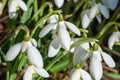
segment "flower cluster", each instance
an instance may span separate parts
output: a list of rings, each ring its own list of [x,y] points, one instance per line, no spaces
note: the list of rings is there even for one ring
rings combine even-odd
[[[94,18],[96,17],[99,23],[101,23],[101,13],[107,20],[109,18],[110,14],[108,8],[109,8],[113,10],[117,7],[118,1],[118,0],[113,1],[115,0],[109,0],[105,1],[107,0],[102,0],[102,4],[101,2],[97,3],[95,1],[97,0],[93,0],[91,4],[92,4],[91,8],[89,9],[84,10],[81,15],[82,21],[82,26],[83,28],[87,28],[88,27],[90,23],[93,19]]]
[[[49,2],[46,4],[40,7],[39,11],[35,11],[38,9],[35,4],[37,4],[37,3],[33,1],[34,3],[35,12],[33,16],[30,20],[30,22],[24,24],[30,25],[33,19],[34,21],[35,19],[35,26],[33,30],[29,31],[28,27],[24,26],[21,27],[23,28],[18,28],[22,26],[17,27],[16,32],[18,34],[20,29],[24,30],[26,33],[22,42],[17,43],[10,47],[6,54],[6,57],[7,61],[12,61],[16,59],[18,56],[18,60],[20,54],[24,54],[24,57],[26,57],[26,64],[21,66],[23,67],[21,68],[25,68],[25,72],[23,76],[23,80],[31,80],[35,73],[45,78],[47,78],[51,75],[45,70],[49,70],[46,68],[44,68],[44,56],[42,56],[40,52],[43,52],[37,48],[41,48],[37,46],[40,44],[35,41],[41,38],[42,38],[48,34],[50,32],[51,32],[52,38],[48,47],[48,56],[46,60],[47,62],[45,63],[49,63],[49,62],[52,58],[50,60],[48,57],[57,57],[58,59],[54,61],[58,61],[63,57],[58,58],[60,56],[56,56],[58,52],[60,51],[64,51],[68,53],[73,53],[73,54],[66,56],[69,57],[70,55],[70,61],[72,57],[73,63],[73,68],[71,71],[70,76],[70,80],[92,80],[93,77],[94,79],[95,80],[101,80],[103,75],[103,71],[102,62],[104,61],[107,66],[113,69],[116,65],[114,61],[110,55],[104,51],[98,43],[99,43],[99,37],[95,37],[98,39],[90,38],[88,38],[88,34],[87,36],[88,30],[87,29],[89,25],[93,20],[96,17],[99,23],[103,22],[102,21],[102,15],[105,19],[109,19],[110,15],[109,9],[113,10],[117,7],[118,1],[119,0],[92,0],[88,2],[90,8],[88,10],[86,6],[85,5],[85,10],[81,13],[80,17],[81,21],[82,29],[77,26],[71,22],[68,22],[72,20],[65,21],[68,19],[64,19],[64,17],[62,13],[62,11],[57,11],[59,10],[54,11],[52,7],[53,6],[51,2]],[[9,18],[12,19],[16,16],[17,11],[18,11],[20,7],[24,12],[28,10],[27,6],[24,2],[23,0],[9,0],[8,3],[8,8]],[[109,37],[108,42],[108,48],[113,49],[114,44],[120,44],[120,33],[118,27],[115,27],[115,29],[111,36]],[[65,4],[65,0],[54,0],[55,5],[59,8],[65,7],[62,5]],[[47,5],[49,9],[48,14],[44,16],[42,15],[38,16],[40,12],[44,12],[44,10]],[[39,28],[41,32],[37,32],[37,39],[35,38],[34,40],[35,31]],[[89,69],[88,70],[84,70],[84,63],[88,64]],[[48,65],[49,69],[50,68],[57,62],[51,61],[52,65]],[[72,0],[75,4],[81,2],[78,0]],[[38,18],[34,19],[36,16],[42,18],[37,22]],[[0,3],[0,10],[3,6],[2,2]],[[107,29],[105,28],[101,34]],[[42,25],[43,28],[38,27]],[[79,5],[77,8],[82,4],[77,4]],[[77,35],[70,34],[73,33]],[[67,54],[61,54],[63,55],[61,56],[65,55]],[[82,37],[80,37],[81,35],[82,33]],[[32,11],[31,14],[29,15],[32,15]],[[77,20],[76,23],[78,23]],[[63,48],[62,49],[62,50],[59,49]],[[86,71],[90,70],[89,71],[89,72]],[[29,10],[28,13],[30,12]],[[31,32],[32,34],[29,33]],[[15,35],[16,38],[16,33]],[[78,42],[77,44],[75,43]]]
[[[20,52],[26,52],[29,60],[32,65],[33,66],[30,66],[27,68],[23,79],[26,80],[32,80],[32,74],[36,72],[40,75],[44,77],[49,77],[49,75],[46,71],[46,70],[43,69],[43,59],[40,53],[37,49],[36,46],[37,48],[37,43],[35,39],[31,38],[29,41],[25,41],[25,40],[12,46],[8,51],[6,54],[6,57],[8,61],[12,61],[13,60],[17,57]]]

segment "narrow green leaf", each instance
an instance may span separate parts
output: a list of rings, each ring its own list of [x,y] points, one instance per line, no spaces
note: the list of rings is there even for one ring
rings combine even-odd
[[[49,71],[52,73],[56,73],[66,68],[68,65],[70,61],[70,58],[69,58],[65,60],[63,60],[55,64]]]

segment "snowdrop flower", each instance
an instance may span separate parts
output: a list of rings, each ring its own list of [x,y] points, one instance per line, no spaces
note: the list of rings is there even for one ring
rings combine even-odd
[[[29,41],[23,41],[14,45],[10,48],[6,54],[6,57],[8,61],[11,61],[15,59],[21,51],[24,52],[26,52],[29,60],[31,64],[38,68],[41,68],[43,65],[43,61],[42,57],[40,53],[37,49],[36,46],[37,48],[37,42],[35,41],[36,40],[31,38]]]
[[[55,4],[58,8],[61,8],[64,3],[64,0],[54,0]]]
[[[22,10],[27,11],[27,7],[25,3],[21,0],[9,0],[8,3],[9,15],[10,18],[12,19],[16,14],[17,9],[20,7]]]
[[[111,50],[112,48],[114,45],[114,44],[120,41],[120,32],[118,30],[117,32],[113,32],[111,36],[109,37],[108,42],[108,46]]]
[[[28,67],[25,72],[23,78],[23,80],[32,80],[32,75],[37,73],[41,76],[45,78],[48,78],[49,76],[49,75],[46,70],[42,68],[38,68],[32,65],[33,66],[28,66]]]
[[[73,69],[70,76],[70,80],[92,80],[91,77],[88,72],[87,72],[81,68],[77,69]]]
[[[78,35],[80,35],[80,32],[78,28],[73,24],[69,22],[65,21],[59,21],[61,22],[52,23],[45,26],[41,31],[39,35],[40,38],[44,37],[49,31],[54,30],[55,30],[56,34],[58,35],[59,40],[59,41],[65,50],[69,50],[70,48],[71,41],[70,40],[70,36],[66,28],[68,28],[73,32]],[[53,40],[56,41],[58,40],[58,39]],[[52,44],[55,45],[57,44]]]
[[[111,56],[104,52],[103,52],[101,48],[99,47],[97,51],[93,51],[93,53],[91,57],[90,64],[90,72],[95,79],[96,80],[101,80],[103,74],[102,63],[101,64],[102,59],[103,57],[103,59],[108,66],[112,68],[115,67],[115,63]]]
[[[49,46],[48,53],[48,57],[53,57],[57,54],[61,47],[63,47],[64,48],[59,40],[60,40],[58,36],[56,34],[53,40],[52,40]],[[72,39],[70,43],[70,45],[75,41],[78,39]],[[69,50],[72,52],[74,52],[75,48],[73,48]]]
[[[108,10],[107,7],[100,3],[96,4],[93,4],[95,5],[91,7],[93,8],[85,10],[82,14],[82,26],[83,28],[87,28],[94,17],[96,17],[99,23],[101,23],[101,18],[100,14],[101,14],[107,19],[108,19],[110,15]]]
[[[117,7],[118,1],[119,0],[102,0],[102,2],[106,7],[111,9],[112,10],[113,10]]]
[[[76,66],[76,64],[80,64],[84,61],[88,59],[88,57],[91,57],[90,63],[90,67],[88,68],[90,68],[90,72],[95,79],[96,80],[100,80],[102,77],[103,71],[102,66],[102,62],[101,64],[102,58],[108,66],[112,68],[115,67],[115,63],[111,56],[104,52],[102,50],[100,47],[101,46],[98,46],[98,50],[94,50],[90,51],[90,47],[89,44],[91,44],[91,45],[93,48],[95,43],[93,42],[90,43],[83,43],[84,44],[80,45],[78,49],[76,49],[76,50],[73,57],[73,62]]]

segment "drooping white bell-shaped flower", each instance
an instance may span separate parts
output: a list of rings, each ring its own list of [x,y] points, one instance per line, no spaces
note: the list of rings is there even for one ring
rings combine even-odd
[[[17,57],[20,52],[26,52],[29,60],[31,64],[38,68],[44,67],[43,66],[43,61],[42,57],[40,53],[37,49],[36,46],[37,48],[37,42],[35,41],[36,40],[31,38],[29,41],[23,41],[20,43],[18,43],[14,45],[10,48],[6,54],[6,57],[8,61],[12,61],[13,60]]]
[[[87,28],[92,20],[96,17],[99,23],[101,23],[101,18],[100,14],[101,14],[107,19],[108,19],[110,15],[108,10],[107,7],[100,3],[96,4],[95,2],[94,4],[91,8],[86,10],[82,12],[81,17],[82,15],[82,26],[83,28]]]
[[[116,8],[118,4],[118,0],[102,0],[102,2],[106,7],[112,9],[110,10],[114,10]]]
[[[92,80],[91,75],[90,77],[89,73],[84,70],[80,68],[78,69],[73,69],[70,76],[70,80]]]
[[[32,80],[32,79],[33,74],[37,74],[36,73],[45,78],[48,78],[49,76],[48,72],[43,68],[38,68],[32,65],[33,66],[28,66],[23,76],[23,80]]]
[[[89,69],[90,67],[90,72],[94,78],[96,80],[101,80],[103,72],[101,61],[97,58],[100,58],[100,56],[97,56],[100,54],[96,52],[93,52],[93,54],[91,58],[90,65]]]
[[[64,3],[64,0],[54,0],[55,5],[59,8],[61,8]]]
[[[95,79],[96,80],[100,80],[102,77],[103,73],[102,66],[102,62],[101,64],[102,60],[103,59],[108,66],[112,68],[115,67],[115,63],[111,56],[104,52],[102,50],[100,47],[101,46],[98,46],[98,50],[96,51],[92,50],[91,52],[90,47],[93,47],[94,42],[89,42],[91,43],[84,43],[79,46],[76,50],[73,57],[73,61],[74,65],[79,64],[80,64],[84,61],[88,59],[88,57],[91,57],[90,64],[90,72],[93,76]]]
[[[115,42],[119,42],[120,40],[120,32],[118,30],[117,32],[113,32],[111,36],[109,37],[108,42],[108,46],[111,50],[113,46],[114,46]]]
[[[96,51],[93,51],[93,53],[91,57],[90,66],[90,73],[92,74],[95,79],[96,80],[101,80],[103,74],[102,63],[101,64],[102,58],[108,66],[112,68],[115,67],[115,63],[111,56],[104,52],[103,52],[101,48],[99,47],[100,48]]]
[[[65,21],[59,21],[61,22],[52,23],[45,26],[42,30],[39,35],[40,38],[44,37],[49,31],[54,30],[55,30],[55,31],[57,34],[59,38],[59,40],[61,44],[65,50],[69,50],[70,49],[70,45],[71,41],[70,40],[70,36],[66,28],[70,29],[71,31],[78,35],[80,35],[80,32],[78,28],[73,24],[69,22]]]
[[[17,9],[18,8],[20,7],[22,10],[27,11],[27,7],[25,3],[21,0],[9,0],[8,3],[9,15],[9,16],[12,20],[13,17],[15,17]]]

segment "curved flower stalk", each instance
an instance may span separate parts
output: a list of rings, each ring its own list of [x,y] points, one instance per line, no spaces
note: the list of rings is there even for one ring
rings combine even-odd
[[[101,23],[101,15],[99,14],[101,14],[107,19],[108,19],[110,15],[108,10],[107,7],[100,3],[96,4],[95,2],[94,6],[91,7],[91,8],[84,11],[83,12],[81,16],[82,16],[82,26],[83,28],[87,28],[92,20],[92,19],[96,17],[99,23]]]
[[[54,0],[55,5],[59,8],[61,8],[64,3],[64,0]]]
[[[6,57],[8,61],[12,61],[13,60],[17,57],[20,52],[26,52],[29,60],[31,64],[38,68],[44,67],[43,66],[43,61],[42,57],[40,53],[37,49],[36,46],[37,48],[37,44],[34,38],[33,40],[32,38],[28,41],[23,41],[14,45],[10,48],[6,54]]]
[[[80,32],[78,28],[73,24],[69,22],[65,21],[60,21],[58,22],[52,23],[45,26],[41,31],[39,35],[40,38],[44,37],[49,31],[54,30],[55,31],[55,35],[56,35],[58,36],[54,38],[57,38],[53,40],[54,41],[50,43],[53,44],[54,42],[55,40],[55,42],[59,40],[58,44],[60,42],[62,46],[65,50],[69,50],[70,48],[71,43],[70,36],[66,28],[67,27],[68,28],[73,32],[78,35],[80,35]]]
[[[108,42],[108,46],[111,50],[114,45],[116,42],[116,44],[119,43],[120,39],[120,32],[118,30],[117,32],[113,32],[111,36],[109,37]]]
[[[118,4],[118,0],[102,0],[102,2],[106,7],[112,9],[110,10],[114,10],[116,8]]]
[[[23,11],[27,11],[27,7],[25,3],[21,0],[9,0],[8,3],[9,15],[10,18],[12,19],[14,16],[15,18],[16,12],[19,8],[20,7]]]
[[[41,67],[42,68],[38,68],[32,65],[33,66],[28,66],[24,74],[23,79],[24,80],[32,80],[32,76],[37,73],[38,74],[43,77],[46,78],[50,77],[49,76],[49,75],[46,70]]]

